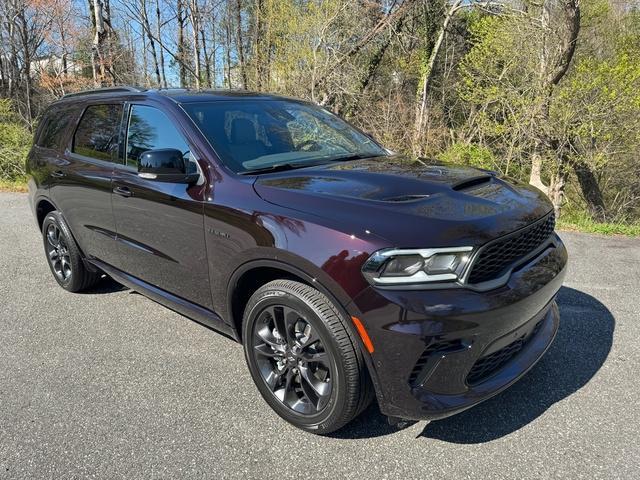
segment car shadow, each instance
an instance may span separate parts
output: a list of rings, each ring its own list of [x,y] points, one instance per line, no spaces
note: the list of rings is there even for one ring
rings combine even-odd
[[[103,275],[99,281],[93,286],[79,293],[86,294],[106,294],[129,290],[129,288],[119,283],[107,275]]]
[[[595,298],[583,292],[563,286],[560,291],[557,300],[561,314],[561,321],[556,339],[546,354],[534,368],[518,382],[497,396],[475,407],[452,417],[427,423],[419,436],[460,444],[484,443],[508,435],[532,422],[554,404],[572,394],[588,383],[603,365],[611,349],[616,321],[608,308]],[[362,438],[379,436],[395,432],[397,428],[387,425],[385,417],[381,415],[376,405],[371,407],[361,416],[334,436],[342,438]]]

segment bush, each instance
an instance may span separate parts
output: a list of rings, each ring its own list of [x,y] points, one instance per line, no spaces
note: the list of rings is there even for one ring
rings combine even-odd
[[[12,110],[10,101],[5,99],[0,99],[0,180],[12,182],[18,182],[24,180],[26,174],[25,167],[25,161],[31,145],[32,137],[31,133],[18,120],[15,116]]]
[[[438,159],[448,163],[461,164],[491,170],[496,170],[496,163],[493,154],[488,148],[473,144],[454,143],[438,156]]]

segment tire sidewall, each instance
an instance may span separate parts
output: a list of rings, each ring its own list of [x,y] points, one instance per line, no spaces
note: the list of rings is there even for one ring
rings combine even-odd
[[[54,211],[47,214],[42,225],[42,234],[46,258],[47,263],[52,273],[54,278],[61,287],[70,291],[74,291],[80,275],[82,266],[82,260],[79,254],[76,244],[66,223],[58,211]],[[69,253],[71,268],[71,277],[66,280],[62,280],[57,276],[52,264],[48,257],[48,250],[47,229],[50,224],[55,224],[63,236]]]
[[[245,357],[253,380],[264,399],[279,416],[298,427],[311,432],[320,433],[334,429],[332,425],[341,419],[347,400],[347,393],[345,389],[346,381],[342,356],[329,330],[323,321],[322,314],[302,298],[292,293],[277,289],[267,289],[256,292],[249,302],[246,308],[243,321],[243,333]],[[326,407],[319,413],[312,415],[304,415],[294,411],[280,401],[268,387],[261,374],[251,351],[252,345],[253,328],[261,313],[267,306],[283,304],[293,308],[316,329],[325,349],[329,352],[332,358],[331,367],[332,390],[330,399]]]

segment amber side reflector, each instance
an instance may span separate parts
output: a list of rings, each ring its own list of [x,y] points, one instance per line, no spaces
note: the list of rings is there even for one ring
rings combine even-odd
[[[351,318],[365,346],[369,353],[373,353],[374,349],[373,345],[365,328],[360,319],[354,316],[351,317]]]

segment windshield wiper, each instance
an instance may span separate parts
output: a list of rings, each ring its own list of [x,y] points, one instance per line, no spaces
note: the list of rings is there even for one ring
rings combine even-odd
[[[322,159],[320,162],[291,162],[279,163],[263,167],[242,171],[244,172],[238,172],[242,175],[248,175],[264,173],[290,170],[314,166],[324,165],[328,162],[348,161],[364,159],[375,157],[377,155],[352,154],[354,155],[347,155],[339,157]]]
[[[291,170],[301,168],[318,165],[314,163],[303,162],[298,163],[280,163],[258,168],[242,171],[244,172],[238,172],[242,175],[247,175],[263,173],[272,172]]]
[[[358,160],[376,157],[377,155],[354,154],[353,154],[352,155],[348,155],[329,159],[329,161],[333,162]]]

